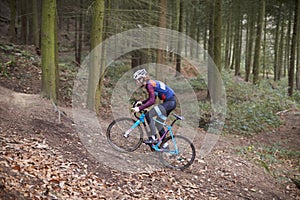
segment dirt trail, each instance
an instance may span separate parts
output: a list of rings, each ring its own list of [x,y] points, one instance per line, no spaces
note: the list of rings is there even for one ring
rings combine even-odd
[[[0,199],[38,199],[42,198],[55,199],[162,199],[277,199],[299,199],[300,195],[293,183],[289,182],[282,184],[267,173],[265,169],[252,161],[236,153],[236,148],[242,145],[250,145],[256,142],[265,142],[267,137],[270,144],[280,137],[293,138],[294,144],[290,146],[299,150],[299,126],[289,118],[285,127],[270,137],[263,135],[251,138],[235,138],[231,136],[222,136],[211,153],[203,159],[198,157],[192,167],[185,171],[178,171],[162,168],[153,169],[148,172],[128,173],[120,171],[106,165],[93,157],[86,149],[72,120],[72,114],[70,108],[61,108],[68,116],[62,116],[59,123],[58,115],[50,101],[43,99],[38,95],[17,93],[0,86],[0,146],[1,150],[0,163]],[[196,148],[200,149],[203,135],[199,134],[194,140]],[[289,168],[282,168],[289,171]]]

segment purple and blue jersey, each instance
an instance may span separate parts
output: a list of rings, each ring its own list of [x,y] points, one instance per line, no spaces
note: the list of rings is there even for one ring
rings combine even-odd
[[[148,93],[149,94],[148,99],[147,99],[142,102],[143,104],[138,108],[141,110],[142,110],[153,105],[155,103],[155,99],[157,96],[160,100],[167,101],[173,98],[175,94],[173,90],[164,83],[160,81],[154,80],[149,80],[146,84],[145,86]]]

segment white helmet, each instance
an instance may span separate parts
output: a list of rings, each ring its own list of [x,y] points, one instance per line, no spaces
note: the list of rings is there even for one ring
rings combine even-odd
[[[145,78],[147,74],[147,71],[145,69],[141,69],[137,71],[133,74],[133,78],[136,80],[139,80],[141,78]]]

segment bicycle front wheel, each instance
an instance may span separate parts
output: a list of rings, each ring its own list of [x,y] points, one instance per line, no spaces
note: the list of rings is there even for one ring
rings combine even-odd
[[[129,137],[124,137],[125,132],[130,129],[130,128],[135,122],[136,121],[130,118],[119,118],[113,121],[112,121],[110,125],[108,126],[106,134],[109,144],[116,150],[122,152],[131,152],[136,150],[141,144],[143,140],[143,134],[141,126],[139,126],[132,130],[128,136]]]
[[[162,144],[161,147],[166,147],[160,154],[159,156],[162,163],[167,167],[175,169],[179,169],[182,170],[187,168],[194,162],[196,154],[194,145],[191,141],[184,137],[179,135],[174,135],[174,142],[171,136],[167,137]]]

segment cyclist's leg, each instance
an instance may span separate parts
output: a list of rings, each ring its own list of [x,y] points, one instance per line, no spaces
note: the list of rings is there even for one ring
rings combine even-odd
[[[163,102],[165,103],[159,104],[162,105],[164,107],[165,113],[166,116],[170,116],[169,115],[176,107],[176,102],[175,98],[168,101]]]
[[[150,128],[150,132],[148,136],[149,136],[149,140],[146,141],[146,143],[152,143],[149,141],[157,140],[156,128],[163,134],[164,132],[163,125],[155,122],[152,118],[157,116],[157,118],[155,119],[162,121],[160,122],[164,122],[166,118],[166,111],[162,105],[158,105],[153,108],[148,112],[146,114],[146,120]]]
[[[168,117],[171,112],[176,108],[176,101],[174,97],[174,100],[169,101],[165,101],[165,102],[159,105],[160,109],[163,114],[163,115]],[[157,126],[157,128],[159,132],[160,136],[162,136],[165,132],[165,130],[163,126],[161,125],[159,126]],[[158,117],[158,120],[162,122],[166,121],[162,119],[163,118]]]
[[[150,132],[148,133],[148,137],[152,137],[150,136],[155,135],[155,130],[156,132],[155,125],[153,118],[154,117],[158,114],[156,112],[153,108],[151,109],[147,112],[145,117],[150,129]]]
[[[156,135],[156,131],[155,127],[156,127],[159,132],[161,136],[164,132],[165,131],[162,124],[154,122],[153,117],[158,116],[157,119],[158,120],[162,122],[164,122],[169,114],[170,114],[170,112],[176,108],[176,100],[170,100],[172,101],[167,101],[163,103],[156,106],[146,113],[146,120],[150,128],[150,132],[148,136],[150,137]]]
[[[162,123],[164,123],[167,117],[167,116],[166,112],[167,114],[165,107],[161,104],[159,105],[155,108],[156,110],[157,115],[157,119],[155,119]],[[162,124],[158,123],[155,123],[155,124],[160,136],[162,136],[165,132],[165,130]]]

